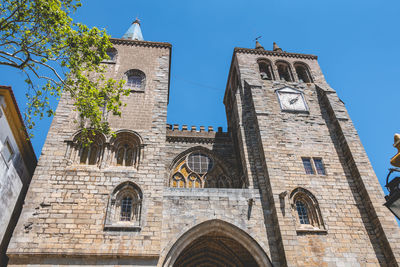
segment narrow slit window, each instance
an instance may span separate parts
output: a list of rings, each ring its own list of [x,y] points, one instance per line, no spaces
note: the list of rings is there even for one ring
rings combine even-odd
[[[303,164],[306,174],[315,174],[313,167],[312,168],[311,158],[302,158]]]
[[[96,145],[92,145],[90,149],[89,155],[90,153],[89,159],[89,163],[87,164],[91,165],[95,165],[97,162],[98,147]]]
[[[130,197],[126,197],[122,199],[121,204],[121,209],[120,220],[123,221],[129,221],[131,220],[132,206],[132,198]]]
[[[121,166],[123,165],[124,155],[125,149],[122,147],[118,150],[117,155],[117,166]]]
[[[87,159],[89,154],[89,147],[87,146],[81,149],[80,161],[80,164],[86,164]]]

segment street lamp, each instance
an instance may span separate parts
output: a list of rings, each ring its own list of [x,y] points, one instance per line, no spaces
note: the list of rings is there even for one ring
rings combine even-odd
[[[400,168],[390,168],[386,180],[386,187],[389,191],[389,195],[385,196],[386,202],[384,205],[400,220],[400,176],[397,176],[389,182],[390,175],[394,172],[400,172]],[[394,139],[394,145],[398,150],[397,154],[391,159],[390,163],[396,167],[400,167],[400,134],[395,134]]]
[[[389,168],[389,173],[387,176],[386,182],[386,186],[389,192],[389,195],[385,196],[386,202],[384,205],[399,219],[400,219],[400,177],[398,176],[393,179],[389,182],[389,178],[392,173],[395,172],[400,172],[400,169],[396,168],[391,168],[390,170]]]

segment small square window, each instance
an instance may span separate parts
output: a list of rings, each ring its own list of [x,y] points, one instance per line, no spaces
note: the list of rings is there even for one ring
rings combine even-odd
[[[302,158],[303,164],[303,165],[305,169],[306,174],[315,174],[313,167],[312,168],[311,158]]]
[[[320,175],[326,175],[325,169],[321,158],[313,158],[313,159],[317,173]]]

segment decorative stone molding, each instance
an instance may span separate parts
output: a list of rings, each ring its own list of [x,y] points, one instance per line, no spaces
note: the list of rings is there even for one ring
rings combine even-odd
[[[110,196],[107,208],[106,219],[105,218],[104,230],[117,231],[140,231],[141,227],[141,218],[143,195],[141,190],[135,183],[128,181],[122,183],[116,187]],[[123,203],[124,198],[130,198],[129,207],[125,207],[130,212],[124,212],[128,214],[123,214]]]
[[[240,48],[236,47],[235,49],[234,47],[234,53],[241,53],[254,54],[272,56],[279,56],[284,57],[297,58],[308,59],[317,60],[318,58],[317,56],[308,54],[291,53],[285,52],[281,52],[264,50],[256,49]]]
[[[315,197],[311,192],[301,187],[297,187],[291,192],[290,197],[290,202],[292,210],[293,217],[295,218],[296,230],[299,233],[315,232],[316,233],[325,233],[327,232],[325,227],[317,199]],[[301,215],[306,216],[306,219],[300,219],[300,215],[301,216],[297,202],[301,203],[302,207],[306,213]]]
[[[152,42],[148,41],[130,40],[126,39],[110,38],[110,41],[114,44],[119,44],[137,46],[151,47],[164,48],[171,48],[172,46],[171,44],[162,42]]]

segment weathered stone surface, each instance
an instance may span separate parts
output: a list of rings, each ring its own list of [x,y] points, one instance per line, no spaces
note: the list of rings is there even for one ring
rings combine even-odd
[[[235,49],[224,101],[228,119],[228,132],[204,127],[166,125],[169,78],[170,45],[159,43],[114,40],[118,54],[116,63],[109,63],[109,77],[122,78],[129,69],[139,69],[146,74],[146,83],[144,92],[133,92],[128,98],[121,117],[108,117],[114,130],[132,130],[144,140],[139,167],[112,166],[109,155],[110,145],[106,145],[100,162],[95,165],[80,165],[69,161],[68,145],[77,130],[72,122],[76,115],[71,109],[71,103],[66,95],[61,100],[30,188],[24,209],[8,251],[11,266],[74,264],[78,266],[90,265],[171,266],[179,258],[180,263],[194,255],[180,255],[203,236],[213,237],[215,248],[229,245],[247,249],[259,266],[329,266],[398,266],[400,238],[397,224],[390,212],[382,206],[384,198],[379,184],[344,106],[332,88],[326,83],[315,56],[247,49]],[[172,188],[170,181],[178,160],[199,148],[224,163],[228,174],[243,181],[242,188]],[[134,231],[125,229],[109,231],[104,228],[107,207],[113,190],[126,180],[135,183],[142,191],[140,227]],[[315,208],[321,221],[318,227],[300,225],[291,192],[300,186],[315,197]],[[308,106],[308,112],[282,112],[275,90],[286,86],[301,91]],[[275,63],[278,59],[289,63],[295,81],[261,80],[257,62],[261,57],[272,61],[274,77],[279,77]],[[327,174],[305,174],[302,157],[322,159]],[[313,83],[299,83],[293,63],[302,62],[308,65]],[[223,260],[223,255],[216,255],[215,260]],[[238,259],[237,266],[247,266]]]

